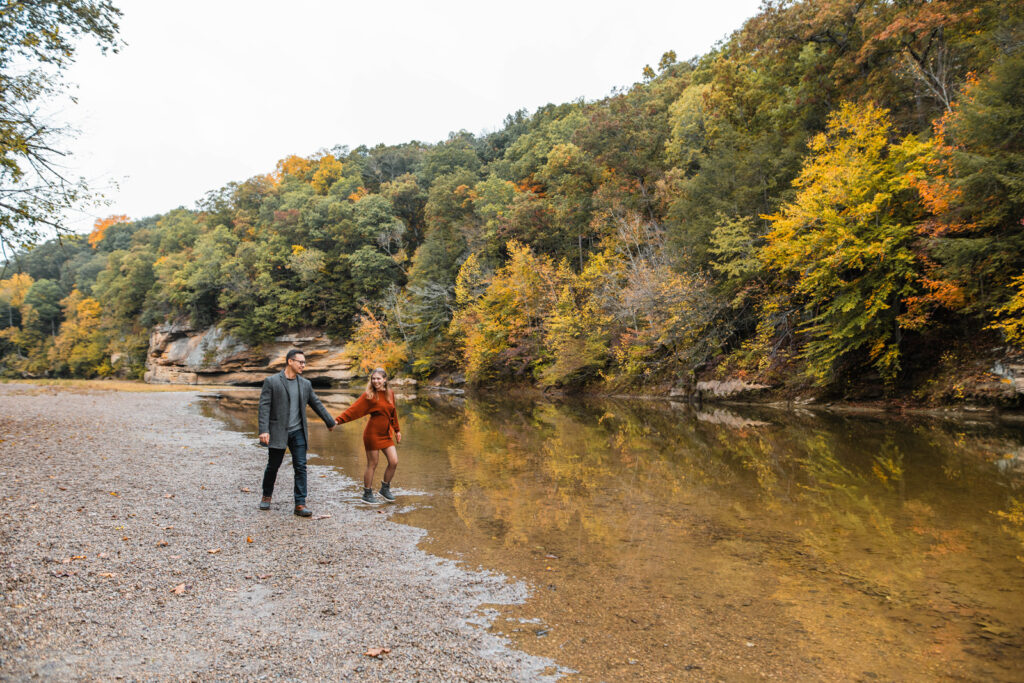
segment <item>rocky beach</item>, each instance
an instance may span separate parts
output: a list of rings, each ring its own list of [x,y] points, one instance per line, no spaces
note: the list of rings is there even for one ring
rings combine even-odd
[[[354,484],[330,468],[310,465],[310,506],[315,516],[305,519],[292,515],[290,466],[282,466],[271,511],[256,510],[266,453],[251,440],[199,414],[197,392],[109,391],[95,388],[0,384],[0,676],[5,680],[257,680],[536,680],[559,674],[552,662],[517,651],[485,628],[494,613],[487,606],[523,601],[527,587],[491,573],[469,571],[417,549],[423,531],[390,521],[388,509],[356,505]]]

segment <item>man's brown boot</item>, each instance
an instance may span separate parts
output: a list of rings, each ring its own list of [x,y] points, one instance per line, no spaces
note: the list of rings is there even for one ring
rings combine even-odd
[[[263,496],[259,504],[259,510],[270,510],[271,497],[269,496]]]

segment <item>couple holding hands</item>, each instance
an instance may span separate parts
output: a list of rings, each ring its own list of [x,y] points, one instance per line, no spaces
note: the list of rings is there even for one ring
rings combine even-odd
[[[382,450],[388,462],[379,493],[386,501],[394,501],[390,485],[398,464],[396,444],[402,442],[394,394],[388,387],[386,372],[381,367],[372,371],[365,391],[349,408],[336,417],[332,417],[315,394],[309,381],[301,376],[306,364],[305,354],[297,348],[287,352],[285,368],[264,381],[259,401],[258,416],[259,443],[268,447],[268,462],[263,477],[260,510],[269,509],[275,481],[286,447],[291,453],[294,472],[295,515],[309,518],[312,514],[305,504],[307,490],[306,457],[308,431],[305,407],[310,405],[331,431],[337,425],[370,415],[363,433],[367,464],[364,474],[363,501],[372,504],[381,503],[372,490],[372,479]]]

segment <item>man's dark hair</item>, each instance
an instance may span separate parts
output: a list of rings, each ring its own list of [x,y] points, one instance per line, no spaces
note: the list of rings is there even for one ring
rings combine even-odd
[[[289,361],[297,355],[305,355],[303,351],[300,349],[293,348],[287,352],[286,357],[286,362]]]

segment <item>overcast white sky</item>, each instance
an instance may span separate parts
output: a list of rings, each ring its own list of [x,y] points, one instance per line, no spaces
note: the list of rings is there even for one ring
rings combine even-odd
[[[307,155],[332,146],[443,140],[450,131],[464,129],[477,134],[498,129],[507,113],[583,97],[591,101],[640,79],[644,64],[656,65],[664,51],[675,50],[680,60],[702,54],[756,13],[759,0],[601,2],[593,0],[550,0],[534,3],[501,3],[460,0],[411,1],[211,0],[114,0],[123,13],[120,36],[126,44],[119,54],[103,56],[86,44],[68,75],[78,101],[58,114],[81,132],[67,146],[74,156],[66,163],[72,176],[84,176],[110,198],[111,205],[72,217],[73,228],[86,233],[96,218],[116,213],[140,218],[196,203],[207,191],[272,170],[277,160],[291,154]]]

